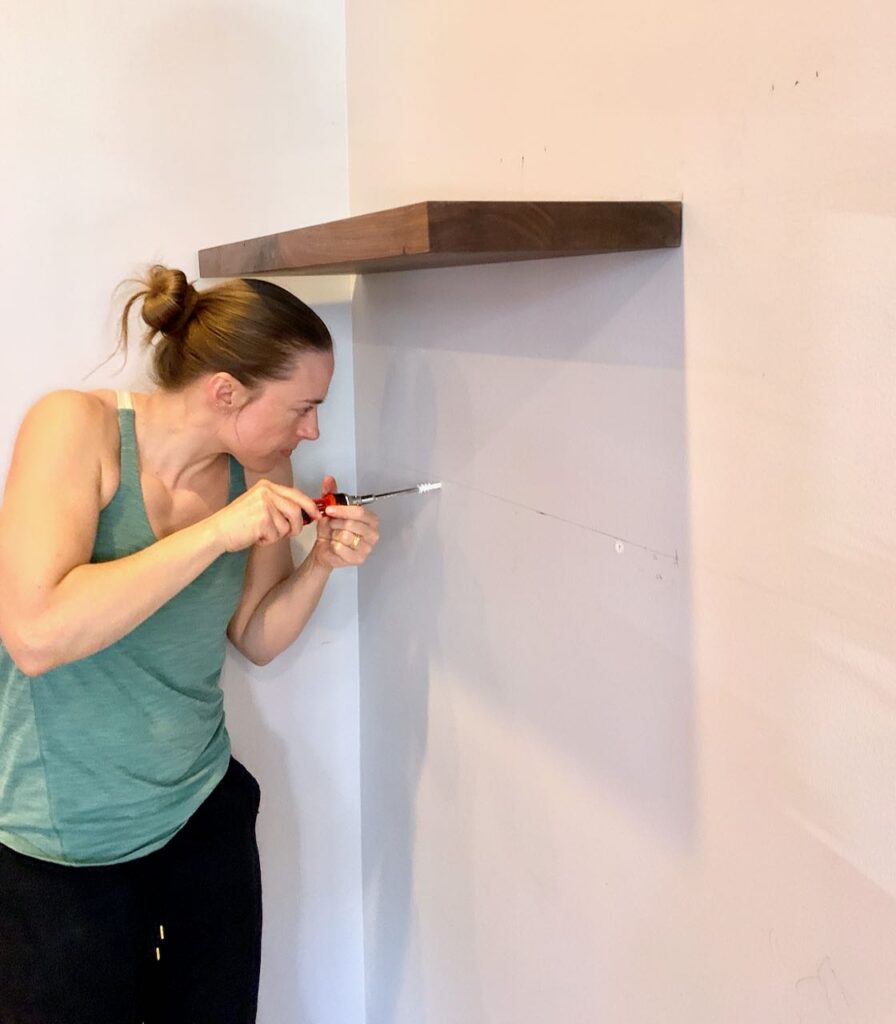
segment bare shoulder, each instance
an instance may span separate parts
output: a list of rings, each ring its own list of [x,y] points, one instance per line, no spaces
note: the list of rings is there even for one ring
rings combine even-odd
[[[101,398],[86,392],[60,389],[41,396],[26,413],[16,439],[0,511],[0,572],[4,578],[3,614],[13,616],[16,606],[27,605],[35,608],[72,568],[90,561],[101,503],[103,478],[100,451],[108,430],[109,412]]]
[[[291,487],[293,486],[293,476],[291,460],[285,457],[280,459],[272,469],[264,473],[255,472],[244,467],[247,488],[251,487],[260,480],[265,479],[271,482]]]
[[[22,432],[57,435],[70,434],[75,431],[88,433],[95,436],[107,430],[110,420],[108,405],[98,392],[87,392],[70,389],[62,389],[47,393],[36,400],[27,412],[22,425]],[[86,441],[86,436],[80,439]]]
[[[99,480],[107,475],[113,463],[117,476],[118,427],[114,392],[61,389],[46,394],[37,399],[27,411],[20,427],[13,456],[13,463],[26,461],[38,457],[44,462],[55,462],[54,454],[63,460],[76,461],[81,470],[95,471]]]

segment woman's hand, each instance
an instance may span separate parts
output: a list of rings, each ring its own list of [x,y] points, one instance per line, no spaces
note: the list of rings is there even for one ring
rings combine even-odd
[[[317,539],[310,555],[317,563],[330,569],[362,564],[379,539],[379,521],[377,515],[365,506],[332,505],[327,507],[317,523]],[[337,492],[336,481],[331,475],[324,478],[321,494]]]
[[[273,544],[286,537],[297,535],[303,528],[302,509],[315,520],[320,520],[321,515],[312,498],[297,489],[262,479],[211,518],[227,551],[238,551],[256,544],[265,545]]]

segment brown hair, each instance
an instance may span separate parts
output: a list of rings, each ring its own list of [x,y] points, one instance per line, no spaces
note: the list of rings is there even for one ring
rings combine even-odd
[[[142,318],[148,326],[143,341],[152,348],[152,374],[156,383],[165,390],[178,390],[204,374],[225,371],[250,388],[265,380],[288,378],[298,356],[305,352],[332,353],[332,338],[324,322],[309,306],[285,289],[264,280],[242,278],[225,281],[200,292],[193,288],[182,271],[156,264],[143,277],[122,282],[139,284],[140,288],[130,296],[121,315],[118,351],[127,353],[129,316],[133,305],[142,299]]]

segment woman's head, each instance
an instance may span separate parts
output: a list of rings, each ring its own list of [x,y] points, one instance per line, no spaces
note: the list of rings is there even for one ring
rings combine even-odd
[[[332,340],[326,325],[314,311],[289,291],[264,280],[232,279],[198,293],[188,281],[182,271],[157,265],[151,267],[145,278],[134,282],[141,286],[127,301],[121,317],[120,349],[127,349],[128,323],[131,307],[142,298],[142,317],[147,326],[144,342],[152,347],[152,373],[157,385],[166,390],[179,390],[206,374],[226,372],[250,390],[267,381],[286,379],[292,373],[297,358],[306,353],[332,354]]]
[[[289,291],[264,280],[232,279],[200,292],[195,290],[181,271],[156,265],[137,284],[142,286],[129,297],[122,314],[120,348],[126,352],[129,314],[133,305],[142,299],[142,316],[147,325],[144,341],[152,348],[152,375],[162,391],[179,392],[198,386],[221,422],[222,433],[232,451],[245,465],[261,470],[269,469],[273,460],[288,454],[301,441],[318,437],[317,407],[326,395],[333,369],[333,344],[328,328],[316,313]]]

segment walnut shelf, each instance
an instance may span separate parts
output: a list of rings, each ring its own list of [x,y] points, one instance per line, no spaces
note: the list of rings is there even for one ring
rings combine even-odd
[[[350,274],[443,267],[677,247],[681,244],[682,203],[678,202],[604,202],[427,201],[205,249],[199,252],[199,271],[202,278],[279,273],[304,274]]]

